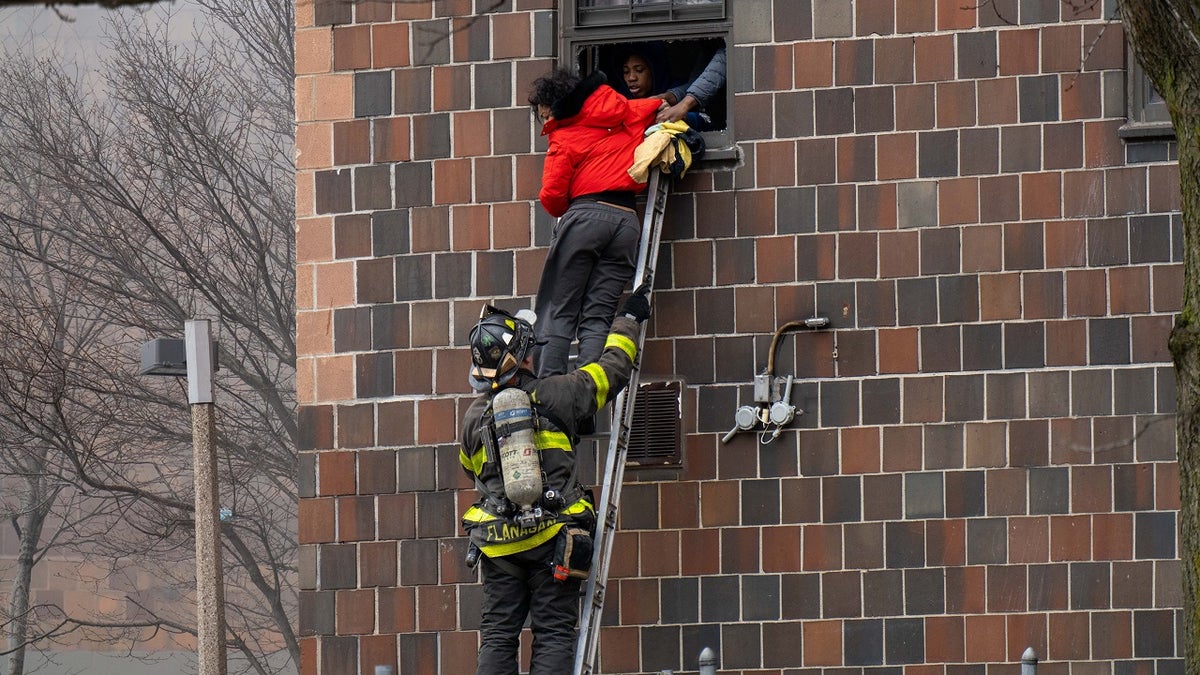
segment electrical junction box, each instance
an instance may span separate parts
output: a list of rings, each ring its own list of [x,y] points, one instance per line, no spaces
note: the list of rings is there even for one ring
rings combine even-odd
[[[176,338],[156,338],[142,344],[139,375],[187,376],[186,344],[184,339]],[[217,345],[214,341],[212,348],[214,371],[219,370]]]
[[[771,393],[771,379],[768,374],[763,373],[754,375],[753,388],[755,403],[768,403],[772,402]]]

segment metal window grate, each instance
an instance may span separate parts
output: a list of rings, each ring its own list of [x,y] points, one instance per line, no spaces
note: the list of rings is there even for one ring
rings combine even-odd
[[[632,418],[626,462],[634,466],[655,467],[681,466],[682,461],[681,434],[682,385],[680,381],[642,383],[639,387]]]
[[[722,20],[726,17],[725,0],[579,0],[576,17],[578,26],[624,25],[693,20]]]

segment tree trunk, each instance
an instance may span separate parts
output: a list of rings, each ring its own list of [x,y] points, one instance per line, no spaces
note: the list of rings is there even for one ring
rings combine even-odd
[[[29,614],[32,571],[37,557],[37,551],[43,527],[49,508],[50,500],[45,499],[42,474],[34,474],[27,477],[27,489],[22,497],[21,504],[17,566],[10,601],[10,614],[12,618],[8,636],[9,662],[8,675],[24,675],[26,642],[29,633],[30,618]]]
[[[1167,104],[1178,144],[1183,234],[1183,273],[1182,307],[1170,337],[1170,350],[1174,361],[1177,385],[1177,451],[1181,491],[1179,553],[1182,569],[1183,603],[1183,651],[1186,675],[1200,675],[1200,610],[1197,593],[1200,588],[1200,42],[1200,9],[1193,0],[1117,0],[1129,41],[1145,72]]]
[[[1200,455],[1200,317],[1196,289],[1200,271],[1200,245],[1197,218],[1200,213],[1200,115],[1190,114],[1185,125],[1176,124],[1179,154],[1184,221],[1184,303],[1171,335],[1170,346],[1175,366],[1177,385],[1177,449],[1180,477],[1180,526],[1181,538],[1179,550],[1182,565],[1185,672],[1189,675],[1200,675],[1200,641],[1197,637],[1200,621],[1197,591],[1200,580]]]

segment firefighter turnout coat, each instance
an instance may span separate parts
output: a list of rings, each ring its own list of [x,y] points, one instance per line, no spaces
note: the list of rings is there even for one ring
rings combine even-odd
[[[519,372],[512,386],[518,386],[529,394],[536,419],[534,437],[544,478],[543,486],[561,496],[556,503],[542,503],[544,515],[536,524],[520,527],[507,516],[515,515],[504,493],[504,484],[498,460],[489,456],[482,435],[491,418],[492,392],[483,394],[472,403],[465,414],[461,432],[460,463],[480,491],[480,499],[465,512],[462,523],[472,542],[488,557],[498,557],[532,549],[552,539],[564,525],[573,524],[590,530],[595,521],[594,506],[578,481],[575,448],[579,423],[595,414],[628,383],[636,356],[637,321],[622,316],[615,319],[600,359],[569,373],[538,379],[525,370]]]

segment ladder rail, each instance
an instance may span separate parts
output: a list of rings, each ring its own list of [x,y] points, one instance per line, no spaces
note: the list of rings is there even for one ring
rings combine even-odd
[[[644,323],[639,326],[636,343],[637,353],[628,384],[618,395],[613,404],[615,426],[610,433],[600,500],[597,506],[597,519],[591,572],[585,590],[579,634],[576,647],[574,675],[593,675],[604,602],[628,447],[629,435],[640,376],[640,368],[646,328]],[[634,289],[644,283],[652,283],[661,237],[662,222],[670,186],[670,178],[657,169],[651,172],[647,191],[648,197],[634,278]]]

